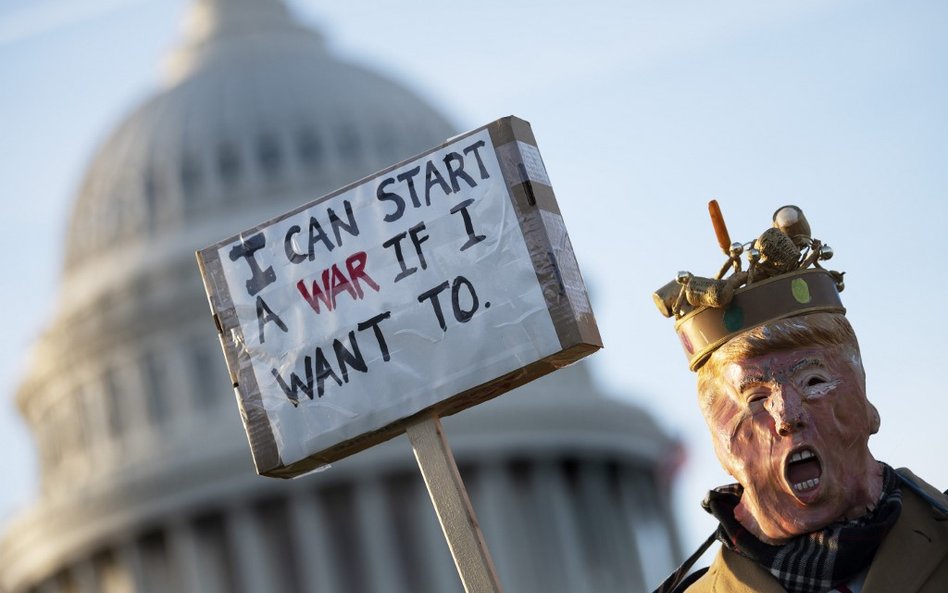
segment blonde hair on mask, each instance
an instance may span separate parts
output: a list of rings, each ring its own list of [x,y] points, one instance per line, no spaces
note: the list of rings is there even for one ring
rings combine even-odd
[[[862,372],[858,343],[854,330],[844,315],[837,313],[816,313],[807,315],[787,318],[749,330],[737,336],[716,350],[702,367],[698,371],[698,394],[703,408],[711,404],[716,388],[717,379],[725,366],[733,361],[756,357],[771,352],[814,346],[843,346],[851,349],[854,362]]]

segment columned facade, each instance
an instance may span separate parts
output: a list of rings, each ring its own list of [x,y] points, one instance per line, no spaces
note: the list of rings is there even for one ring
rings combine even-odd
[[[37,344],[16,398],[39,448],[42,484],[33,504],[14,518],[0,540],[0,591],[7,593],[179,592],[188,593],[445,593],[462,589],[406,439],[402,437],[294,481],[256,477],[193,255],[196,249],[440,143],[458,132],[438,111],[400,85],[330,54],[318,34],[296,23],[280,0],[195,0],[182,46],[169,57],[166,86],[119,123],[92,159],[71,215],[59,307]],[[587,368],[580,363],[444,422],[506,591],[513,593],[644,591],[672,569],[679,552],[669,508],[669,483],[677,448],[640,409],[601,394]]]

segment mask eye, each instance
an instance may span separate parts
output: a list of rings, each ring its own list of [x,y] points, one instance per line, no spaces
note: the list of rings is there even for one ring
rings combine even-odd
[[[747,405],[755,409],[763,405],[768,397],[770,393],[762,391],[757,391],[750,394],[746,397]]]
[[[802,378],[801,386],[802,392],[805,398],[818,398],[826,395],[833,389],[833,383],[824,373],[814,373]]]

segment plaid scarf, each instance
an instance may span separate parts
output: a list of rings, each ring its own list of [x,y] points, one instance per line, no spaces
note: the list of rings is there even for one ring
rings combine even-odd
[[[752,560],[772,574],[789,593],[823,593],[851,580],[870,564],[881,542],[900,514],[902,508],[898,477],[895,470],[883,463],[883,485],[881,497],[874,510],[855,520],[833,523],[818,531],[798,536],[781,545],[770,545],[762,542],[745,529],[734,517],[734,511],[744,490],[739,484],[726,485],[710,491],[702,506],[720,522],[715,534],[725,547]]]

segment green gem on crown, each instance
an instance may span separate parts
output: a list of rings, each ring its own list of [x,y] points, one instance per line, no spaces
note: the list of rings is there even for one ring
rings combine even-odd
[[[791,292],[795,300],[802,304],[810,303],[811,298],[809,286],[805,280],[801,278],[797,278],[791,281]]]

